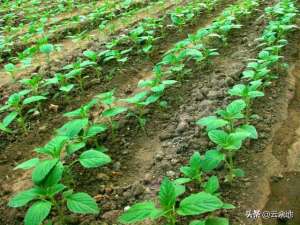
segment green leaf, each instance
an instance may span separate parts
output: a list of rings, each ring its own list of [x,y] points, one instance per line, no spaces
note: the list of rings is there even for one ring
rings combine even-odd
[[[52,169],[48,174],[44,180],[42,182],[43,185],[48,186],[52,186],[60,182],[62,178],[64,170],[64,166],[63,166],[62,162],[59,161]]]
[[[215,116],[210,116],[203,118],[197,121],[196,124],[200,126],[205,126],[207,131],[213,130],[218,128],[223,127],[228,124],[228,121],[218,118]]]
[[[199,192],[201,193],[193,194],[184,199],[180,202],[180,205],[177,211],[178,214],[183,216],[192,215],[198,215],[209,212],[212,212],[219,209],[223,207],[223,202],[217,197],[208,193],[204,192]]]
[[[108,92],[102,93],[96,96],[101,102],[105,104],[110,105],[115,101],[114,92],[114,90]]]
[[[201,157],[199,152],[194,152],[189,161],[189,166],[184,166],[180,168],[180,171],[187,177],[196,180],[200,179],[201,174],[200,173],[200,167]]]
[[[223,146],[227,143],[228,134],[225,131],[221,130],[213,130],[209,132],[208,133],[209,139],[213,142],[218,145]]]
[[[15,112],[12,112],[6,116],[3,120],[3,124],[6,128],[7,127],[14,121],[18,114],[18,113],[14,111]]]
[[[24,98],[23,104],[25,105],[29,104],[43,100],[46,100],[47,98],[43,96],[32,96],[30,97],[29,97],[25,99]]]
[[[59,135],[66,136],[70,138],[74,138],[75,137],[79,134],[82,129],[88,125],[88,119],[77,119],[70,121],[57,130]]]
[[[107,117],[113,117],[126,111],[127,111],[127,108],[125,107],[113,107],[115,108],[108,109],[102,112],[102,116]]]
[[[70,155],[81,149],[85,147],[87,145],[83,142],[79,142],[81,143],[73,143],[68,145],[66,149],[67,153]]]
[[[30,189],[19,193],[11,199],[10,200],[8,204],[9,207],[15,207],[13,208],[20,207],[21,207],[25,205],[29,202],[39,197],[39,193],[37,188],[32,188]]]
[[[243,125],[239,127],[236,130],[236,132],[240,132],[244,133],[242,132],[246,133],[246,135],[247,137],[252,139],[256,139],[258,138],[258,134],[256,128],[252,125]]]
[[[40,52],[46,54],[50,54],[53,50],[54,52],[54,46],[51,44],[44,44],[43,46],[42,44],[39,48]]]
[[[61,152],[65,144],[68,139],[68,137],[64,136],[56,136],[48,142],[44,147],[36,148],[35,151],[39,153],[50,155],[53,158],[59,158],[61,154]]]
[[[176,197],[177,197],[183,194],[186,190],[185,186],[183,185],[178,184],[173,181],[172,183],[173,183],[175,189],[175,193]]]
[[[192,181],[190,178],[179,178],[173,181],[175,182],[173,183],[178,184],[184,184],[188,183]]]
[[[44,220],[46,219],[49,214],[51,210],[51,202],[47,201],[39,201],[35,203],[28,209],[28,210],[25,216],[25,217],[24,221],[25,225],[41,225]]]
[[[5,65],[4,68],[6,72],[13,73],[15,71],[16,67],[14,64],[10,63],[9,63]]]
[[[165,85],[164,84],[160,84],[151,88],[152,91],[158,93],[162,93],[165,89]]]
[[[247,104],[243,101],[245,100],[239,99],[237,100],[235,100],[229,104],[226,108],[227,111],[231,114],[239,114],[241,111],[245,109],[246,105]]]
[[[212,176],[212,178],[211,176],[205,184],[204,187],[204,191],[208,193],[213,194],[218,191],[219,187],[219,181],[217,176]]]
[[[147,91],[142,91],[144,92],[140,92],[136,94],[132,97],[125,99],[123,99],[121,100],[132,104],[136,104],[144,100],[147,96],[149,92]]]
[[[47,188],[47,195],[52,196],[54,196],[58,193],[62,191],[67,187],[62,184],[56,184],[52,186]]]
[[[164,80],[161,82],[165,85],[172,85],[178,82],[175,80]]]
[[[18,165],[14,168],[14,170],[19,169],[21,169],[26,170],[36,166],[39,162],[39,158],[34,158],[29,160],[28,160]]]
[[[111,162],[111,158],[107,155],[99,151],[93,150],[89,150],[84,152],[80,155],[79,161],[83,167],[88,168],[92,168],[101,166],[107,164]]]
[[[107,126],[104,124],[95,124],[93,125],[89,128],[87,132],[86,137],[89,138],[93,137],[101,133],[102,133],[107,130]]]
[[[242,73],[243,75],[242,79],[243,78],[247,78],[251,79],[254,78],[255,74],[256,73],[252,70],[247,70]]]
[[[151,95],[145,100],[144,105],[148,105],[153,103],[159,100],[159,98],[163,95],[160,93],[156,93]]]
[[[69,79],[73,78],[77,76],[80,76],[83,69],[81,68],[77,69],[74,69],[69,72],[65,75],[65,78]]]
[[[63,86],[58,89],[60,90],[67,93],[71,91],[74,87],[74,85],[73,84],[70,84]]]
[[[244,170],[243,170],[239,168],[235,169],[234,168],[233,172],[236,177],[244,177],[245,175],[245,174]]]
[[[207,220],[206,218],[205,225],[229,225],[229,220],[227,218],[217,217],[209,217]]]
[[[132,206],[129,210],[122,214],[119,218],[119,222],[123,223],[124,224],[129,224],[138,222],[142,221],[146,219],[155,219],[161,216],[162,212],[162,211],[156,208],[153,202],[142,202],[144,203],[139,203]]]
[[[175,187],[173,183],[166,177],[165,177],[162,182],[160,186],[159,197],[160,203],[162,207],[166,210],[171,209],[174,205],[176,201],[176,196]]]
[[[217,150],[208,150],[207,152],[206,150],[204,157],[201,158],[200,164],[203,171],[208,172],[212,171],[213,169],[217,168],[221,161],[225,160],[225,155],[219,151]]]
[[[246,103],[241,99],[231,102],[226,108],[226,110],[219,110],[218,109],[217,114],[221,116],[226,120],[229,120],[240,119],[244,117],[243,112],[243,111],[246,107]]]
[[[201,220],[202,221],[198,220],[194,220],[196,221],[192,221],[189,225],[205,225],[205,222],[207,221]]]
[[[97,60],[97,56],[96,52],[89,50],[87,50],[83,52],[83,55],[92,60],[95,61]]]
[[[45,160],[38,163],[35,168],[32,174],[32,179],[34,183],[38,185],[39,184],[43,181],[52,169],[54,168],[58,161],[57,159],[54,159],[50,160]]]
[[[237,132],[229,134],[228,135],[225,131],[217,130],[213,130],[209,132],[208,135],[211,141],[212,141],[216,144],[227,150],[237,150],[241,148],[243,140],[247,137],[244,132]]]
[[[194,152],[189,161],[189,164],[193,169],[198,170],[200,169],[201,156],[199,152]]]
[[[233,209],[236,207],[233,205],[228,203],[224,203],[222,208],[225,209]]]
[[[73,194],[72,194],[66,197],[67,201],[67,206],[70,211],[74,213],[87,214],[98,214],[100,210],[98,207],[96,202],[94,198],[93,198],[87,194],[82,192],[77,193]]]
[[[4,132],[8,133],[12,133],[12,130],[8,128],[2,123],[0,121],[0,130],[2,130]]]

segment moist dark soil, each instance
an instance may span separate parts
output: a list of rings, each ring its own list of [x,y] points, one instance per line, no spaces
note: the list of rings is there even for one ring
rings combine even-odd
[[[51,53],[50,58],[50,64],[48,64],[46,58],[43,54],[38,53],[33,57],[31,67],[26,68],[15,74],[16,78],[21,78],[28,77],[35,73],[40,74],[44,76],[52,75],[60,69],[65,65],[74,61],[78,56],[82,55],[82,52],[87,49],[92,49],[98,51],[102,49],[106,42],[110,41],[114,37],[118,35],[126,34],[130,28],[134,26],[143,19],[149,17],[159,17],[165,13],[168,9],[173,7],[176,5],[176,1],[171,1],[166,3],[162,6],[157,4],[152,6],[148,8],[143,8],[134,13],[128,22],[123,20],[123,18],[116,18],[107,23],[107,28],[102,31],[98,29],[91,30],[88,34],[89,39],[81,40],[77,42],[72,42],[74,41],[68,39],[64,39],[58,44],[62,46],[63,51],[58,51]],[[4,71],[2,70],[0,74],[1,81],[0,88],[10,89],[11,87],[13,90],[19,86],[12,83],[10,79]],[[109,27],[113,27],[116,28],[110,31]],[[184,0],[178,3],[186,2]],[[22,65],[17,65],[15,66],[19,67]]]
[[[193,33],[201,27],[211,23],[212,19],[226,6],[231,2],[228,2],[219,6],[214,12],[209,15],[203,14],[195,21],[195,23],[183,29],[182,33],[179,33],[172,29],[168,32],[164,42],[157,43],[157,52],[151,56],[149,63],[149,58],[138,61],[139,56],[133,56],[128,65],[125,65],[112,80],[103,80],[102,83],[89,84],[88,92],[84,93],[84,98],[80,93],[79,96],[73,96],[72,100],[66,105],[58,108],[58,112],[51,112],[51,105],[49,105],[49,111],[43,115],[39,120],[31,124],[32,128],[29,135],[11,137],[11,139],[3,139],[2,153],[0,161],[1,163],[1,173],[6,174],[8,171],[10,174],[3,178],[3,200],[1,205],[5,207],[9,196],[18,191],[30,186],[30,177],[27,176],[31,173],[23,174],[15,171],[13,173],[12,169],[16,164],[18,162],[24,161],[24,159],[29,158],[34,154],[32,151],[35,147],[43,145],[51,138],[51,131],[63,124],[64,120],[62,116],[62,112],[69,111],[78,107],[89,100],[96,94],[117,87],[118,95],[123,96],[127,95],[133,92],[139,80],[144,77],[151,75],[153,65],[159,61],[162,54],[168,50],[173,44],[186,37],[186,33]],[[129,122],[133,127],[133,131],[140,132],[134,120]],[[119,172],[112,172],[112,177],[120,177]],[[103,210],[107,210],[115,207],[103,206]],[[8,216],[3,223],[9,223],[10,216]],[[15,184],[7,183],[8,180],[17,181]],[[120,162],[116,162],[113,166],[117,169]],[[145,155],[141,153],[140,160],[145,159]],[[24,213],[20,212],[20,219],[23,217]],[[152,154],[149,155],[149,160],[152,160]],[[58,106],[65,103],[58,102]],[[12,218],[16,212],[15,211],[12,214]],[[118,140],[117,145],[121,144]],[[108,186],[103,186],[107,189]],[[131,66],[127,66],[131,63]],[[10,153],[15,152],[15,154]]]
[[[250,58],[254,58],[258,52],[256,38],[260,35],[265,23],[262,9],[276,1],[266,1],[267,3],[259,7],[256,13],[245,20],[242,29],[233,32],[229,38],[228,46],[219,48],[220,55],[212,60],[212,65],[197,65],[192,63],[187,67],[193,71],[181,84],[168,90],[164,100],[168,101],[168,109],[162,109],[155,107],[150,108],[147,117],[146,134],[140,129],[136,121],[130,118],[120,118],[120,131],[113,141],[109,135],[101,137],[101,141],[108,149],[113,161],[111,166],[89,171],[76,166],[76,190],[88,192],[96,198],[103,209],[100,216],[69,216],[68,224],[94,225],[98,224],[109,225],[117,224],[116,219],[126,206],[147,199],[153,199],[158,191],[161,179],[166,175],[172,178],[180,177],[179,167],[187,162],[191,154],[196,150],[202,153],[214,146],[209,141],[202,129],[194,124],[197,119],[210,115],[218,108],[225,106],[232,99],[226,94],[229,88],[240,82],[240,76]],[[227,202],[235,205],[237,209],[218,213],[222,216],[229,216],[232,225],[269,224],[285,224],[279,221],[263,220],[251,220],[246,218],[246,210],[293,210],[295,218],[286,222],[290,225],[299,225],[299,184],[300,160],[299,145],[300,97],[297,93],[298,79],[300,61],[298,41],[300,37],[299,31],[289,38],[290,42],[284,53],[291,67],[288,73],[280,70],[280,77],[268,90],[266,96],[254,104],[254,112],[261,117],[256,123],[260,139],[248,143],[237,157],[238,165],[246,171],[247,176],[230,185],[223,182],[225,173],[221,168],[216,172],[220,178],[222,198]],[[7,175],[0,178],[2,185],[0,211],[5,218],[0,217],[0,224],[11,225],[21,224],[24,214],[23,210],[6,208],[7,200],[15,193],[31,185],[29,173],[11,172],[16,163],[30,158],[31,150],[38,145],[43,145],[51,136],[49,132],[62,123],[61,116],[49,113],[47,122],[38,122],[32,127],[36,132],[18,139],[7,140],[4,144],[0,159],[0,174]],[[89,99],[89,93],[95,93],[118,87],[118,97],[124,97],[133,93],[138,80],[152,72],[150,68],[162,57],[158,54],[152,57],[152,62],[138,61],[108,82],[99,90],[91,85],[86,97],[76,99],[58,112],[66,111],[77,107],[76,101],[82,103]],[[159,47],[163,53],[175,42],[185,37],[185,35],[172,35]],[[186,30],[190,33],[207,24],[211,19],[207,17],[201,25],[197,22],[195,26]],[[151,223],[147,221],[143,224],[164,224],[161,222]],[[186,220],[179,224],[188,224]],[[190,191],[195,187],[189,187]]]

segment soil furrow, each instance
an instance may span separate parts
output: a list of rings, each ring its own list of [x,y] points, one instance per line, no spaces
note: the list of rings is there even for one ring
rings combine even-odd
[[[51,65],[46,64],[46,58],[42,54],[38,54],[33,58],[31,66],[27,68],[16,74],[16,78],[22,78],[30,75],[34,73],[45,74],[45,73],[54,72],[61,68],[65,65],[73,61],[77,56],[81,55],[83,51],[90,48],[94,46],[100,46],[107,42],[111,39],[113,35],[118,35],[125,31],[129,28],[133,26],[143,19],[149,17],[151,18],[158,17],[165,12],[164,11],[177,4],[178,1],[174,0],[169,1],[162,6],[161,3],[155,3],[148,7],[142,9],[133,14],[128,20],[124,21],[123,17],[115,19],[108,23],[106,27],[103,31],[99,31],[98,29],[90,31],[87,35],[92,38],[89,40],[82,40],[74,43],[72,40],[65,40],[62,42],[60,44],[63,50],[58,52],[54,52],[50,57],[51,61]],[[4,71],[0,71],[0,79],[1,81],[0,88],[6,88],[7,85],[14,86],[11,82],[9,77]],[[114,31],[109,29],[114,26]]]
[[[299,31],[289,37],[290,42],[285,51],[284,55],[290,66],[288,73],[282,72],[280,78],[268,91],[266,97],[267,101],[263,99],[254,104],[255,112],[262,117],[257,125],[260,135],[259,141],[249,148],[240,156],[239,160],[242,167],[246,169],[247,177],[243,179],[240,183],[235,185],[234,189],[229,190],[228,194],[236,203],[239,207],[233,213],[237,218],[236,225],[259,225],[266,224],[271,225],[284,224],[295,225],[300,224],[299,216],[300,212],[299,204],[300,188],[299,177],[300,179],[300,144],[299,140],[300,118],[300,110],[299,77],[300,73],[299,66],[300,59],[299,52],[300,47],[298,42],[300,35]],[[280,221],[275,218],[271,218],[269,213],[257,217],[259,218],[246,218],[246,212],[250,210],[257,210],[262,213],[268,211],[292,211],[294,219],[284,220]]]
[[[43,133],[47,131],[47,133],[62,125],[65,119],[62,115],[65,112],[73,110],[92,99],[96,94],[116,88],[119,96],[124,97],[129,94],[134,92],[134,89],[140,79],[145,79],[152,76],[152,71],[153,67],[161,58],[162,54],[169,50],[173,44],[186,37],[186,33],[192,33],[201,27],[205,26],[213,21],[213,16],[217,15],[225,5],[221,4],[212,15],[207,15],[204,13],[194,22],[198,25],[191,25],[185,28],[183,32],[174,36],[174,31],[176,34],[176,30],[171,31],[164,40],[161,39],[162,43],[158,43],[156,54],[149,59],[140,60],[138,55],[130,60],[130,62],[115,75],[112,80],[102,80],[99,84],[99,81],[92,83],[89,87],[87,92],[82,96],[81,94],[73,96],[68,99],[68,103],[57,101],[52,101],[45,107],[51,109],[53,105],[58,105],[58,111],[48,111],[46,115],[42,115],[41,118],[35,118],[31,123],[31,128],[29,135],[25,136],[27,143],[31,138],[35,140],[38,135],[38,142],[43,139]],[[21,136],[16,136],[7,136],[8,140],[11,142],[16,142],[13,144],[19,146],[19,141],[15,141],[15,139]],[[2,146],[4,149],[5,143],[4,138],[3,139]],[[21,143],[24,143],[24,140],[20,139]],[[225,3],[229,5],[229,2]],[[107,70],[111,69],[115,68],[113,67]],[[12,147],[8,147],[9,150]]]
[[[100,195],[100,201],[105,211],[110,210],[102,216],[109,217],[108,223],[113,223],[116,217],[122,208],[140,199],[153,197],[158,189],[159,183],[163,176],[178,177],[177,168],[185,163],[193,150],[199,150],[203,153],[210,145],[205,135],[199,133],[199,128],[194,124],[197,119],[210,114],[217,108],[224,106],[231,99],[223,97],[228,88],[238,82],[240,74],[249,58],[256,56],[257,51],[252,49],[255,45],[255,40],[259,35],[265,22],[260,15],[265,5],[261,5],[257,14],[249,19],[242,29],[236,32],[229,38],[230,42],[228,48],[221,48],[221,56],[213,60],[213,67],[201,69],[193,64],[193,75],[186,80],[182,85],[168,91],[166,99],[169,103],[169,110],[156,110],[148,115],[149,121],[147,125],[148,136],[143,133],[132,120],[128,122],[124,129],[120,131],[120,140],[115,143],[106,143],[115,162],[112,167],[106,171],[96,171],[92,174],[83,172],[79,179],[83,188],[87,189],[96,195]],[[107,173],[112,177],[112,181],[107,181]],[[107,183],[106,188],[102,188],[102,182]]]
[[[30,157],[32,153],[31,151],[36,145],[35,141],[38,141],[39,144],[42,144],[51,137],[49,135],[44,133],[42,138],[40,135],[38,139],[36,135],[31,139],[24,140],[17,144],[12,148],[12,146],[7,148],[8,152],[7,153],[18,150],[16,155],[7,155],[9,158],[14,157],[13,161],[7,158],[2,158],[2,163],[1,168],[10,171],[15,165],[15,161],[22,161],[26,158]],[[177,42],[183,38],[186,38],[186,33],[191,33],[197,30],[201,27],[211,23],[212,19],[230,2],[226,2],[228,3],[220,5],[216,11],[206,18],[206,15],[201,17],[197,23],[197,25],[188,28],[184,31],[185,35],[174,36],[174,38],[165,43],[161,43],[164,48],[159,49],[162,55],[172,44]],[[29,182],[28,175],[23,174],[21,178],[19,173],[10,174],[4,179],[17,180],[19,181],[13,184],[10,189],[13,193],[21,189],[31,184]],[[152,66],[161,57],[158,57],[155,61],[150,64],[146,65],[145,63],[139,66],[146,66],[144,70],[136,75],[141,78],[147,74],[148,77],[151,70],[152,72]],[[124,96],[125,86],[128,90],[128,84],[136,86],[138,79],[132,76],[124,86],[124,89],[121,88],[121,92],[118,93],[119,96]],[[153,157],[151,151],[149,155],[149,160],[152,160]],[[145,154],[140,155],[140,159],[145,159]],[[51,121],[55,123],[55,118],[51,116]],[[116,162],[113,166],[117,166],[119,162]],[[25,148],[25,141],[28,144]],[[113,88],[114,86],[109,85],[110,88]],[[121,80],[124,82],[124,76]],[[4,185],[4,189],[8,186]],[[6,198],[9,196],[12,194],[8,194]],[[104,208],[108,208],[107,204]],[[24,151],[20,151],[22,145],[22,150]],[[48,131],[48,128],[45,130]],[[155,143],[155,139],[153,143]],[[136,124],[135,127],[136,130]],[[118,172],[115,173],[118,174]]]

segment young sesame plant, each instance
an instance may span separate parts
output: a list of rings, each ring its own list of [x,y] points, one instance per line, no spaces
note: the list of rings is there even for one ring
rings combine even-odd
[[[247,179],[237,179],[247,174],[251,187],[257,185],[260,179],[253,179],[253,174],[260,177],[271,176],[267,163],[260,163],[268,158],[256,153],[247,158],[248,153],[273,145],[274,139],[283,140],[290,130],[292,137],[296,137],[297,113],[291,113],[287,103],[282,106],[289,110],[276,110],[280,103],[291,96],[291,86],[290,77],[296,75],[298,58],[296,53],[298,32],[291,34],[297,27],[298,7],[295,0],[239,0],[235,1],[215,0],[116,0],[112,1],[82,0],[55,0],[51,1],[31,0],[3,0],[0,9],[1,18],[0,55],[1,70],[0,99],[1,171],[5,171],[0,178],[3,184],[2,199],[7,206],[0,205],[0,224],[20,224],[19,218],[24,212],[24,225],[109,224],[223,225],[229,225],[229,217],[241,223],[249,223],[234,211],[229,215],[227,211],[235,206],[223,202],[234,200],[237,206],[253,204],[256,198],[243,184]],[[274,117],[285,131],[278,136],[277,129],[273,130]],[[240,193],[244,196],[252,196],[249,202],[241,202]],[[295,94],[292,110],[296,110],[298,98]],[[10,208],[23,208],[18,216]],[[270,131],[272,135],[259,135],[260,130]],[[259,168],[250,160],[259,157]],[[293,66],[288,70],[285,55]],[[280,191],[284,199],[289,199],[285,191]],[[283,74],[289,74],[289,79],[280,79]],[[282,167],[279,159],[275,167]],[[290,208],[290,200],[284,203]],[[16,171],[9,170],[13,164]],[[291,148],[292,142],[285,147]],[[272,86],[272,92],[266,92]],[[288,163],[291,152],[287,156]]]
[[[115,96],[114,95],[114,90],[108,92],[102,93],[96,96],[97,101],[99,101],[99,104],[104,107],[104,109],[101,114],[101,116],[107,119],[108,119],[112,133],[113,137],[115,137],[116,130],[118,127],[118,122],[113,118],[120,114],[125,112],[129,109],[127,107],[119,106],[114,106],[114,102],[115,104],[117,100]]]
[[[56,73],[53,78],[51,78],[45,79],[43,86],[51,88],[52,87],[57,87],[59,91],[55,93],[54,98],[57,96],[62,94],[64,97],[66,101],[67,99],[68,94],[72,91],[75,86],[74,84],[70,83],[64,74],[60,73]]]
[[[10,96],[4,106],[1,107],[0,110],[1,113],[6,112],[8,113],[3,120],[0,127],[2,127],[2,131],[6,132],[11,131],[8,127],[13,121],[16,121],[18,125],[22,128],[24,132],[27,132],[27,128],[26,124],[27,116],[26,114],[34,112],[36,112],[39,103],[48,98],[45,97],[40,95],[35,95],[27,97],[31,90],[23,90]],[[27,112],[24,111],[25,107],[27,110]]]
[[[167,178],[164,178],[160,186],[160,190],[158,195],[159,207],[156,207],[155,203],[151,201],[141,202],[143,203],[138,203],[132,206],[119,217],[119,222],[123,224],[133,224],[148,219],[153,220],[157,220],[163,218],[166,223],[172,225],[179,224],[181,218],[186,218],[190,216],[209,214],[221,209],[226,209],[235,208],[230,204],[224,203],[216,196],[206,192],[200,192],[196,194],[192,194],[180,200],[180,196],[184,194],[185,190],[185,186],[177,184],[171,181]],[[190,225],[191,224],[204,224],[210,221],[213,225],[215,221],[221,220],[225,222],[224,224],[228,224],[228,220],[224,218],[216,217],[205,217],[199,221],[191,221]],[[179,199],[179,204],[176,203]]]
[[[81,91],[83,92],[85,87],[85,79],[89,78],[88,77],[88,76],[83,74],[84,69],[85,69],[88,67],[94,66],[97,63],[88,60],[84,61],[83,62],[80,58],[79,60],[71,64],[67,65],[62,68],[67,71],[70,71],[65,74],[65,78],[69,80],[74,79],[76,80],[79,85]]]
[[[16,76],[15,75],[17,71],[17,69],[15,65],[11,63],[9,63],[5,65],[4,68],[6,72],[10,77],[14,82],[16,80]]]
[[[41,53],[46,55],[47,63],[48,64],[50,64],[50,54],[55,50],[53,45],[51,44],[44,44],[40,46],[39,49],[39,50]]]
[[[204,191],[213,194],[218,190],[219,184],[218,178],[215,176],[210,177],[206,183],[204,180],[204,174],[211,172],[219,166],[221,162],[225,160],[225,155],[217,150],[207,150],[204,156],[201,156],[199,152],[194,152],[189,161],[188,165],[180,167],[180,171],[185,177],[176,179],[174,182],[178,184],[183,184],[191,182],[195,182],[198,186],[204,188]]]

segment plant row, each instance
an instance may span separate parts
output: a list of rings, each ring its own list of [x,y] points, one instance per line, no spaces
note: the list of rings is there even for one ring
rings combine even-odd
[[[76,110],[65,114],[71,120],[58,129],[54,138],[43,147],[34,150],[43,157],[32,159],[18,165],[15,169],[28,169],[33,168],[32,177],[34,187],[16,195],[8,204],[12,207],[20,207],[34,201],[26,213],[25,220],[25,225],[38,225],[48,216],[51,210],[56,210],[59,214],[59,223],[64,224],[64,210],[66,206],[72,213],[86,213],[98,214],[99,210],[95,200],[86,193],[74,193],[72,189],[76,188],[74,179],[77,177],[72,174],[72,167],[77,164],[81,164],[85,168],[91,168],[103,166],[111,162],[111,158],[106,153],[107,149],[97,142],[103,131],[111,130],[112,136],[116,135],[118,124],[117,115],[127,112],[128,116],[135,116],[142,128],[146,120],[144,113],[145,108],[155,103],[163,105],[161,100],[166,88],[181,80],[169,79],[178,77],[173,62],[167,63],[166,59],[170,57],[180,57],[182,64],[188,61],[205,62],[204,58],[200,57],[200,53],[210,51],[202,45],[199,49],[200,43],[210,36],[216,36],[224,41],[231,30],[240,27],[238,21],[251,13],[259,3],[255,1],[243,0],[225,10],[209,27],[198,30],[197,35],[191,35],[185,40],[176,44],[174,48],[166,54],[162,61],[155,66],[154,71],[155,77],[149,80],[143,80],[139,82],[140,92],[129,98],[123,99],[117,99],[114,95],[114,91],[103,93],[98,95],[88,103]],[[218,188],[215,187],[217,181],[216,176],[205,183],[206,191],[193,194],[182,200],[178,209],[175,207],[176,199],[185,192],[185,183],[193,180],[188,177],[194,172],[195,167],[208,171],[214,169],[224,157],[220,152],[214,150],[206,153],[204,158],[197,154],[192,157],[191,163],[182,170],[186,172],[187,178],[177,180],[173,182],[166,178],[162,184],[160,193],[161,209],[155,208],[154,203],[147,202],[133,207],[120,218],[121,223],[132,223],[148,218],[153,218],[165,217],[170,224],[175,224],[177,220],[177,215],[185,216],[192,215],[197,215],[221,209],[234,208],[231,204],[223,203],[217,195]],[[224,218],[213,218],[208,221],[228,221]],[[193,224],[199,224],[199,221],[193,221]],[[126,102],[125,106],[118,102]],[[204,57],[207,58],[216,54]]]
[[[27,127],[27,121],[30,116],[42,114],[42,102],[51,97],[56,97],[61,96],[63,99],[68,100],[68,96],[78,88],[83,92],[85,88],[85,84],[92,71],[99,80],[102,75],[102,68],[105,64],[114,62],[119,65],[113,65],[116,67],[126,62],[131,53],[137,53],[143,55],[148,55],[154,50],[154,44],[159,42],[166,34],[167,26],[164,24],[169,20],[175,21],[171,23],[175,28],[182,27],[190,23],[204,10],[210,10],[215,6],[218,1],[208,2],[204,4],[202,0],[196,0],[182,7],[178,7],[174,10],[172,10],[165,16],[158,18],[147,18],[143,20],[127,33],[110,41],[105,45],[105,49],[99,53],[89,50],[83,51],[83,58],[79,57],[74,63],[64,66],[61,72],[55,74],[53,78],[44,79],[42,75],[35,75],[30,78],[23,79],[20,81],[25,87],[22,91],[12,94],[8,99],[5,105],[0,108],[0,112],[7,114],[0,124],[0,130],[7,133],[13,133],[9,127],[15,121],[26,133]],[[14,79],[15,73],[14,66],[10,71],[10,76]],[[50,52],[46,53],[48,60]]]
[[[70,38],[75,41],[79,38],[83,38],[85,33],[89,30],[98,26],[102,30],[108,22],[116,18],[118,18],[136,10],[145,6],[152,1],[156,2],[158,0],[150,0],[142,3],[135,1],[125,1],[105,2],[88,15],[82,16],[78,15],[68,20],[63,21],[61,24],[52,25],[47,28],[47,18],[43,17],[36,21],[30,26],[30,30],[23,35],[18,35],[18,40],[14,40],[14,35],[10,36],[6,35],[2,41],[1,47],[2,51],[1,56],[5,62],[6,58],[15,63],[21,61],[24,67],[28,67],[31,63],[31,58],[36,54],[43,51],[43,47],[48,46],[47,50],[52,52],[60,49],[59,46],[55,47],[52,43],[57,42],[62,37],[69,35]],[[73,33],[77,34],[72,36]],[[15,57],[16,53],[18,57]]]
[[[26,24],[38,19],[44,16],[57,16],[63,13],[72,12],[74,9],[84,7],[87,5],[86,1],[71,0],[67,0],[51,1],[51,3],[47,3],[47,5],[43,4],[40,0],[32,0],[28,1],[8,1],[1,3],[0,14],[4,21],[4,30],[8,27],[16,27],[14,28],[22,27]]]

